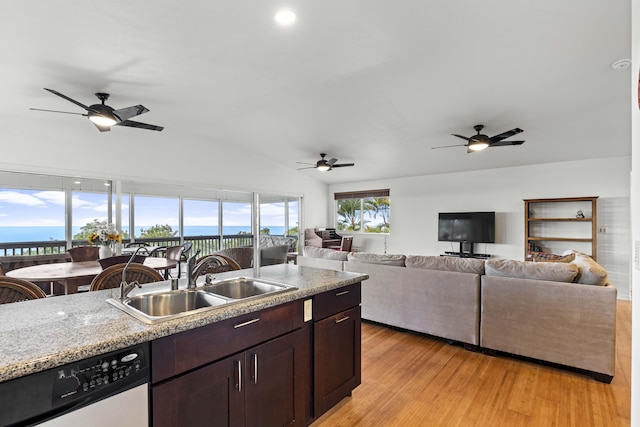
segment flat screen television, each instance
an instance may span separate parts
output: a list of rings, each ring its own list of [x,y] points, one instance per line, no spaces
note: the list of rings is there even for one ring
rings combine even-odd
[[[439,213],[438,228],[438,241],[458,242],[481,243],[495,243],[495,212],[458,212],[456,213]]]

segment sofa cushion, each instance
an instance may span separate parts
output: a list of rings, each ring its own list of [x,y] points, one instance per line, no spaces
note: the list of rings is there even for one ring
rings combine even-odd
[[[539,262],[535,263],[523,261],[503,259],[488,259],[485,264],[485,274],[489,276],[498,276],[551,281],[564,282],[573,282],[578,274],[579,269],[575,264],[569,263],[553,263]]]
[[[405,266],[406,255],[398,255],[376,254],[361,252],[350,252],[347,256],[347,261],[356,261],[364,263],[377,264],[395,266]]]
[[[579,272],[575,280],[576,283],[603,286],[607,285],[609,281],[607,271],[588,255],[578,251],[570,250],[563,253],[566,255],[575,254],[575,259],[570,263],[578,266]]]
[[[321,248],[313,246],[304,246],[304,255],[308,257],[328,259],[340,261],[346,261],[348,252],[333,250],[334,249]]]
[[[419,268],[435,270],[463,272],[465,273],[484,274],[485,270],[485,264],[484,260],[471,258],[466,258],[442,256],[427,256],[407,255],[405,263],[407,268]]]

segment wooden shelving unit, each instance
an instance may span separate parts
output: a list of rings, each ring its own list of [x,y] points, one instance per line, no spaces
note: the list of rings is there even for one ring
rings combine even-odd
[[[552,243],[553,248],[574,249],[569,245],[562,245],[563,242],[570,243],[579,243],[586,247],[590,247],[590,254],[595,261],[597,257],[597,196],[590,197],[553,198],[539,199],[524,199],[525,241],[524,250],[525,259],[533,246],[544,249],[544,243]],[[583,211],[584,217],[577,217],[577,211]]]

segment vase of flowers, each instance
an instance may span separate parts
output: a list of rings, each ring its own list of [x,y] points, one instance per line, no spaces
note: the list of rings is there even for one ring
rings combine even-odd
[[[96,228],[90,234],[88,238],[89,245],[100,244],[99,253],[100,258],[106,258],[113,255],[113,246],[117,243],[121,243],[122,239],[122,233],[116,228],[114,224],[97,224]]]

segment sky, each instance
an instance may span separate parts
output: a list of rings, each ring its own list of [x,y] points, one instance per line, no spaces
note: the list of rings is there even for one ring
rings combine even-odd
[[[61,191],[51,191],[0,189],[0,226],[65,226],[64,210],[65,204],[65,193]],[[178,227],[179,203],[177,198],[142,196],[136,196],[135,223],[140,226],[148,226],[158,224],[168,224],[174,227]],[[72,225],[80,227],[97,219],[102,221],[107,219],[108,204],[106,193],[72,192]],[[216,201],[196,200],[186,199],[184,203],[184,225],[218,225],[218,205]],[[251,203],[224,202],[224,226],[251,226]],[[260,223],[264,226],[284,226],[284,203],[262,204]],[[297,204],[290,204],[290,226],[297,226],[298,219]],[[123,219],[129,216],[129,205],[123,202]],[[128,195],[123,195],[123,200],[128,200]]]

